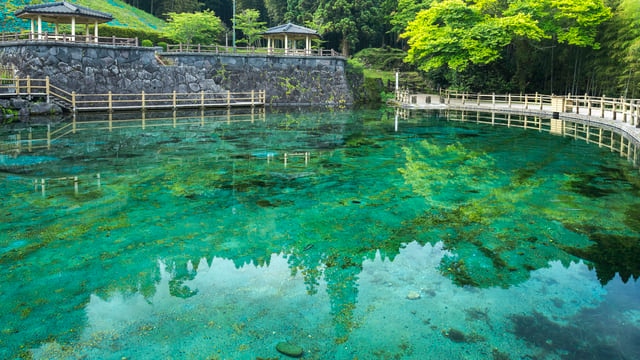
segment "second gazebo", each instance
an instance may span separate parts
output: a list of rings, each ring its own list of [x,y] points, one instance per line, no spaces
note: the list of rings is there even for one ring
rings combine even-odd
[[[290,23],[269,28],[261,34],[267,39],[268,44],[267,46],[269,54],[273,54],[276,48],[275,45],[278,40],[283,41],[284,54],[299,54],[302,52],[306,55],[312,55],[311,43],[312,39],[318,39],[321,37],[316,30],[297,25]],[[305,45],[304,49],[298,49],[296,46],[296,41],[305,39]]]

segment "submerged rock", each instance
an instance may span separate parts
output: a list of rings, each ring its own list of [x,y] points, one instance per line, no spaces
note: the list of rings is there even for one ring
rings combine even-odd
[[[407,299],[412,300],[416,300],[421,298],[421,294],[419,292],[415,291],[409,291],[406,297]]]
[[[302,356],[304,352],[303,348],[297,345],[287,342],[281,342],[276,345],[276,347],[277,351],[281,353],[290,357],[300,357]]]

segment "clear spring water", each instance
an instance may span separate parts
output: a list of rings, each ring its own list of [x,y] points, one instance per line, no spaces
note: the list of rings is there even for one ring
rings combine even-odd
[[[50,148],[0,157],[1,226],[0,231],[0,358],[71,359],[286,359],[275,347],[283,341],[304,349],[304,359],[640,359],[640,196],[640,175],[624,158],[598,146],[538,131],[448,121],[434,113],[417,113],[395,125],[392,109],[371,111],[313,111],[269,114],[253,122],[209,119],[189,125],[85,131],[63,137]]]

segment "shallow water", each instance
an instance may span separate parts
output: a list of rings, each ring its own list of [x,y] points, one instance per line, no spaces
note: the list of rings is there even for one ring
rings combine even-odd
[[[640,359],[640,262],[640,177],[637,169],[618,155],[597,146],[540,131],[448,121],[441,113],[419,112],[397,122],[392,109],[371,111],[319,111],[273,113],[251,121],[226,121],[220,118],[205,118],[187,125],[81,131],[56,140],[51,148],[0,156],[0,191],[3,199],[0,243],[0,358],[73,359],[284,359],[275,346],[283,341],[302,347],[305,359]]]

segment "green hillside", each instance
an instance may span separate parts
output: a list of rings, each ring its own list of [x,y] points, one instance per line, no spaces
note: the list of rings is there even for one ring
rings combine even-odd
[[[77,4],[96,10],[109,13],[115,18],[107,25],[139,29],[145,29],[160,30],[164,25],[164,21],[154,16],[127,4],[120,0],[68,0],[68,2]]]
[[[106,25],[117,27],[124,27],[139,30],[153,30],[160,31],[166,22],[154,16],[127,4],[120,0],[67,0],[67,2],[76,4],[99,11],[111,14],[115,19]],[[28,22],[17,19],[13,16],[13,11],[24,6],[25,0],[12,0],[10,4],[0,5],[0,31],[11,32],[29,28]],[[53,2],[57,2],[54,0],[46,0],[42,3]]]

